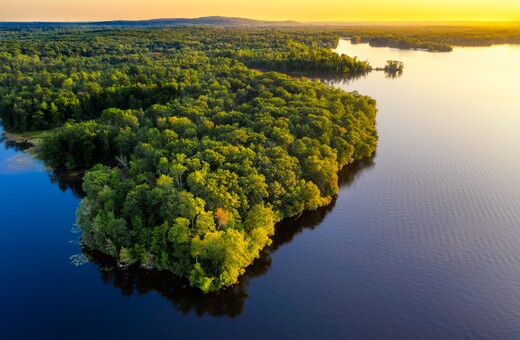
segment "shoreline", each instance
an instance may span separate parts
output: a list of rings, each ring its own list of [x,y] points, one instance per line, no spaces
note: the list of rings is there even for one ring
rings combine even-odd
[[[4,143],[13,145],[19,147],[21,151],[25,152],[34,158],[39,159],[37,156],[37,148],[45,136],[48,135],[49,131],[40,131],[21,133],[16,133],[5,130],[3,127],[0,131],[1,136]]]
[[[29,141],[29,139],[21,134],[17,134],[15,133],[9,132],[4,129],[1,132],[4,137],[3,140],[7,142],[14,143],[28,143]]]

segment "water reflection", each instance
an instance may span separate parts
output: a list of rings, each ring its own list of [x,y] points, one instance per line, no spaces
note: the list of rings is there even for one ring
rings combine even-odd
[[[399,71],[393,72],[389,71],[385,71],[385,78],[393,79],[394,78],[398,78],[402,76],[403,71]]]
[[[14,138],[8,138],[5,131],[3,129],[2,122],[0,119],[0,143],[3,143],[6,150],[13,149],[15,150],[13,151],[24,151],[30,148],[32,145],[24,139],[17,140]]]
[[[248,296],[247,288],[252,279],[262,276],[268,272],[272,262],[271,255],[283,245],[290,242],[297,235],[306,229],[314,229],[319,226],[327,214],[334,209],[336,199],[334,199],[329,206],[310,212],[304,212],[298,217],[284,220],[276,226],[276,232],[271,246],[263,251],[260,257],[249,266],[237,284],[219,292],[205,295],[197,289],[190,287],[187,280],[178,277],[168,272],[162,272],[155,270],[146,270],[139,268],[118,269],[112,258],[97,252],[84,251],[99,268],[99,274],[103,282],[110,284],[119,289],[124,296],[129,297],[134,295],[141,296],[154,291],[168,299],[178,311],[184,314],[194,313],[198,316],[206,315],[236,317],[242,313],[245,301]],[[350,185],[358,174],[364,169],[374,166],[373,157],[355,163],[343,169],[339,175],[340,186],[344,187]]]
[[[322,74],[318,73],[314,73],[311,75],[305,75],[308,79],[322,82],[328,85],[337,85],[338,83],[344,85],[350,85],[353,81],[361,78],[365,78],[369,75],[370,71],[367,72],[363,72],[347,74],[337,73],[326,73]]]
[[[214,294],[204,295],[200,290],[190,287],[188,280],[177,277],[169,272],[153,270],[146,270],[139,268],[118,269],[113,267],[113,259],[101,253],[86,251],[91,260],[99,266],[99,276],[104,283],[111,284],[120,290],[123,296],[130,297],[134,295],[142,296],[154,291],[171,301],[175,309],[186,315],[192,312],[199,316],[207,314],[214,316],[224,316],[235,317],[241,314],[247,294],[246,288],[250,279],[265,274],[270,266],[270,256],[263,256],[252,265],[238,284]]]
[[[14,141],[10,140],[2,133],[0,136],[0,143],[3,143],[6,150],[8,150],[12,149],[17,152],[22,152],[27,150],[33,145],[26,141]]]
[[[70,190],[75,197],[82,198],[86,195],[82,188],[82,180],[84,173],[82,170],[78,171],[72,171],[56,170],[54,171],[49,171],[48,173],[51,184],[56,184],[61,191],[64,192]]]

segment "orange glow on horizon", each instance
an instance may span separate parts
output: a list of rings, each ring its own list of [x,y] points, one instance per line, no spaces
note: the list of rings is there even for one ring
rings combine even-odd
[[[395,0],[391,2],[384,2],[373,0],[359,1],[355,3],[335,0],[301,0],[297,2],[280,0],[267,0],[244,4],[244,1],[230,0],[211,1],[207,0],[149,0],[145,1],[139,0],[80,0],[76,1],[64,0],[16,0],[0,0],[0,21],[96,21],[121,19],[134,20],[157,18],[190,18],[215,15],[266,20],[293,20],[305,22],[314,21],[334,21],[338,22],[359,21],[520,21],[520,0],[436,0],[417,1],[407,0]]]

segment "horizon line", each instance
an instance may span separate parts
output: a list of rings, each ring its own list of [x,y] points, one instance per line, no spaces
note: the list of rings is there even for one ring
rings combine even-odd
[[[292,19],[276,20],[256,19],[244,17],[240,17],[213,15],[214,16],[190,17],[166,17],[158,18],[158,17],[142,19],[124,19],[92,20],[69,21],[57,20],[0,20],[0,23],[48,23],[71,24],[85,24],[92,23],[115,22],[119,21],[132,22],[163,20],[193,20],[211,18],[240,19],[262,22],[282,23],[287,22],[306,24],[354,24],[359,23],[366,24],[389,23],[520,23],[520,20],[508,20],[486,19],[469,19],[446,20],[441,19],[437,20],[370,20],[348,21],[301,21]]]

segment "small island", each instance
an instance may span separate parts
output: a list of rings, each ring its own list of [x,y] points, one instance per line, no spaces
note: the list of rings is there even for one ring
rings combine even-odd
[[[394,75],[403,73],[404,66],[403,62],[396,60],[388,60],[386,64],[382,69],[385,72],[390,75]]]

